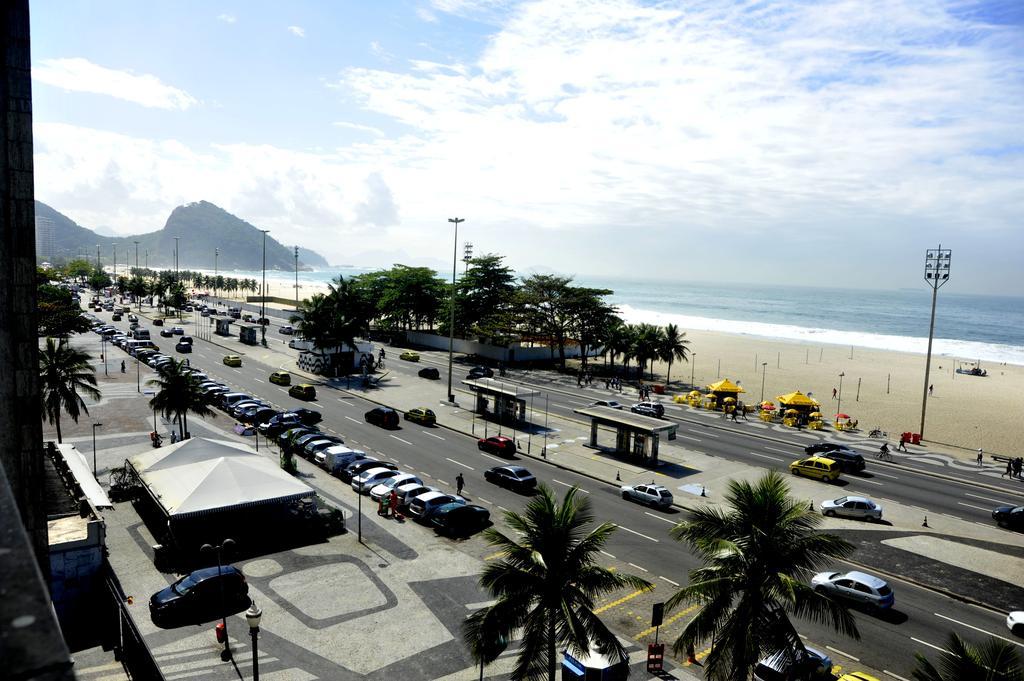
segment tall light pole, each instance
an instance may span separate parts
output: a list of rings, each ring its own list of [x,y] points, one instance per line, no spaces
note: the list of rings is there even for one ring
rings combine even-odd
[[[178,283],[178,268],[179,264],[178,260],[179,246],[179,241],[180,237],[175,236],[177,237],[173,237],[175,241],[174,257],[175,279],[175,283]]]
[[[252,645],[253,681],[259,681],[258,646],[259,625],[261,620],[262,612],[260,608],[252,601],[250,608],[245,612],[245,616],[250,629],[250,633]]]
[[[117,275],[117,271],[116,248],[116,244],[112,248],[113,270],[113,277],[116,283]]]
[[[139,254],[138,247],[140,242],[136,240],[133,242],[135,246],[135,269],[138,270],[139,266]]]
[[[96,267],[97,271],[101,271],[100,250],[100,246],[98,243],[96,246]]]
[[[266,335],[265,312],[266,292],[266,236],[269,230],[260,230],[263,234],[262,274],[261,307],[260,323],[261,329],[261,345],[267,347]]]
[[[692,391],[694,388],[694,369],[696,353],[692,352],[690,353],[691,373],[691,380],[690,385]]]
[[[764,403],[764,392],[765,386],[766,370],[767,362],[762,362],[762,383],[761,392],[760,403]]]
[[[471,242],[466,242],[464,245],[464,252],[463,256],[464,268],[464,274],[468,272],[468,267],[469,263],[472,259],[473,245]]]
[[[214,298],[217,299],[217,286],[218,270],[219,248],[215,248],[215,266],[214,289]]]
[[[224,643],[225,647],[221,655],[222,660],[226,661],[232,657],[226,622],[226,605],[224,599],[224,592],[223,581],[221,577],[223,558],[223,554],[235,545],[235,541],[230,538],[225,538],[219,545],[215,546],[208,544],[201,545],[201,552],[215,552],[217,557],[218,581],[220,587],[222,626],[225,639]]]
[[[297,245],[294,247],[295,269],[295,303],[296,311],[298,311],[299,301],[298,269],[299,248]]]
[[[145,267],[148,271],[148,249],[145,249]]]
[[[839,377],[838,398],[837,405],[836,420],[838,420],[838,414],[841,413],[841,409],[842,387],[843,377],[845,376],[845,372],[840,372]]]
[[[452,391],[453,351],[454,330],[456,279],[457,247],[458,224],[466,220],[457,218],[449,218],[448,222],[454,224],[453,255],[453,264],[452,285],[450,305],[450,320],[449,329],[450,333],[449,344],[448,371],[448,399],[449,403],[455,403],[455,397]]]
[[[935,314],[938,289],[948,281],[950,272],[951,249],[942,249],[940,243],[939,248],[926,250],[925,281],[933,290],[924,382],[922,402],[921,419],[919,434],[924,439],[926,411],[930,382],[930,367],[934,329]]]
[[[97,458],[96,435],[96,428],[102,427],[103,423],[93,423],[92,426],[92,437],[94,466],[93,467],[94,478],[97,477]]]

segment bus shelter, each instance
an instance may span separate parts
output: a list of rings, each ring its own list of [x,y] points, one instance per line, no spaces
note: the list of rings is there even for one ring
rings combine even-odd
[[[502,421],[526,421],[526,400],[541,394],[536,390],[528,389],[516,384],[512,384],[490,378],[479,378],[477,379],[466,379],[461,382],[474,393],[474,402],[473,411],[485,417],[492,416]]]
[[[577,409],[573,412],[591,419],[590,447],[599,447],[597,439],[599,426],[603,426],[616,431],[614,452],[638,458],[643,465],[654,466],[658,464],[659,441],[664,437],[668,440],[675,440],[678,424],[658,418],[650,417],[614,408],[602,406],[591,406]]]
[[[259,331],[260,327],[256,325],[247,323],[239,323],[236,328],[238,329],[240,342],[251,345],[255,345],[259,344]]]
[[[215,319],[216,325],[215,334],[228,337],[232,335],[231,325],[235,320],[229,317],[219,317]]]

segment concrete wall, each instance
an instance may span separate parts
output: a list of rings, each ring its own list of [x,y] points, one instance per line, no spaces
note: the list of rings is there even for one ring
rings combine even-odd
[[[557,346],[554,350],[554,356],[548,347],[533,346],[523,347],[518,342],[512,343],[507,347],[496,346],[466,339],[454,338],[453,352],[481,356],[495,361],[512,362],[549,360],[553,357],[557,360],[559,356]],[[412,344],[444,350],[448,349],[449,337],[423,332],[410,331],[405,333],[407,340]],[[581,355],[579,345],[566,345],[565,354],[567,358],[577,358]],[[599,355],[599,348],[588,352],[589,357]]]
[[[105,523],[100,519],[74,518],[84,525],[82,536],[72,540],[50,544],[51,592],[54,606],[63,629],[69,635],[78,628],[86,625],[102,584],[99,574],[103,564],[103,550],[105,543]]]

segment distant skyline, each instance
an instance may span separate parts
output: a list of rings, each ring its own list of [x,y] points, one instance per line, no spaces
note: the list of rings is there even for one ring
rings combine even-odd
[[[32,3],[36,196],[86,227],[122,236],[160,229],[175,206],[205,199],[264,229],[279,241],[315,249],[333,263],[372,266],[451,263],[451,217],[461,217],[458,251],[469,240],[477,253],[500,252],[514,269],[645,278],[899,289],[922,286],[924,249],[941,245],[954,249],[950,291],[1021,295],[1024,228],[1024,7],[1017,1],[848,0],[792,2],[419,0],[319,2],[52,2]]]

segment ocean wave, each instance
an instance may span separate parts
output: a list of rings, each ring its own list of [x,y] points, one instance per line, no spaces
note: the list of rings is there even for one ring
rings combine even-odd
[[[927,353],[927,338],[879,334],[818,328],[809,328],[792,325],[718,319],[662,312],[637,308],[620,303],[617,307],[620,318],[629,323],[649,323],[663,326],[670,323],[676,324],[684,330],[688,329],[756,336],[765,338],[818,343],[921,354]],[[933,343],[933,355],[991,362],[1024,365],[1024,347],[992,343],[936,338]]]

